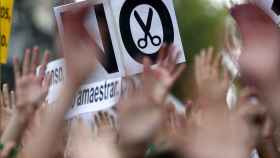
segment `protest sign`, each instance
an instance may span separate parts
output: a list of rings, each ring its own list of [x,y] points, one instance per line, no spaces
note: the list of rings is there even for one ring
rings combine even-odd
[[[255,0],[256,4],[262,8],[272,17],[276,24],[280,25],[280,0]]]
[[[0,0],[0,64],[6,64],[7,62],[8,56],[8,52],[10,36],[12,23],[13,7],[14,0]]]
[[[97,70],[98,72],[98,76],[108,76],[118,72],[122,74],[122,76],[141,73],[143,69],[142,60],[145,57],[149,57],[154,63],[159,55],[159,51],[163,43],[174,43],[180,52],[177,63],[185,62],[185,57],[182,45],[175,13],[174,5],[172,0],[155,0],[157,1],[141,0],[134,1],[128,0],[120,0],[116,1],[112,0],[90,0],[70,4],[54,8],[60,35],[63,35],[63,14],[66,14],[74,9],[85,9],[90,6],[91,11],[87,19],[83,24],[87,29],[88,32],[98,44],[98,45],[103,52],[100,56],[103,58],[100,65],[102,68]],[[102,69],[107,71],[99,73]],[[103,63],[110,63],[109,66]]]
[[[180,53],[178,57],[177,63],[181,63],[185,62],[185,58],[184,51],[182,45],[177,21],[173,1],[171,0],[126,0],[111,0],[111,6],[113,15],[115,20],[116,26],[111,27],[115,27],[120,38],[121,43],[120,41],[119,45],[122,51],[125,69],[127,74],[131,75],[136,74],[142,72],[143,67],[142,65],[142,61],[144,57],[149,57],[154,64],[159,54],[159,50],[163,43],[173,43],[177,46]]]
[[[96,52],[99,63],[97,66],[96,71],[91,78],[92,79],[90,82],[98,81],[106,79],[111,78],[121,77],[123,69],[122,66],[122,62],[117,44],[117,39],[113,30],[112,26],[113,26],[111,17],[109,11],[108,3],[101,1],[98,0],[94,1],[86,1],[74,3],[58,7],[54,9],[59,31],[61,37],[63,37],[64,31],[64,25],[63,16],[68,13],[70,13],[74,10],[91,8],[87,19],[81,26],[83,26],[87,29],[88,37],[92,39],[92,42],[96,42],[99,50],[99,52]]]
[[[68,13],[73,14],[74,10],[85,9],[90,10],[86,19],[80,26],[84,28],[93,42],[97,43],[98,49],[102,52],[97,54],[98,63],[96,70],[89,80],[78,92],[73,104],[73,109],[68,113],[67,118],[72,118],[80,114],[84,114],[95,111],[107,109],[116,104],[121,94],[121,77],[137,74],[143,71],[142,61],[143,57],[149,57],[154,63],[159,55],[159,51],[163,43],[171,43],[175,44],[180,52],[177,63],[185,62],[185,57],[182,45],[177,22],[174,7],[172,0],[159,0],[155,1],[143,0],[134,1],[128,0],[127,1],[121,0],[117,1],[111,0],[89,0],[65,5],[54,8],[56,18],[60,36],[63,37],[64,31],[64,15]],[[110,97],[106,96],[106,84],[109,84]],[[49,99],[53,98],[51,93]]]

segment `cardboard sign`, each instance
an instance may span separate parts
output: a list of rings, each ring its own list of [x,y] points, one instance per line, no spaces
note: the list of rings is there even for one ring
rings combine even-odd
[[[181,63],[185,62],[185,57],[178,26],[173,1],[171,0],[111,0],[112,13],[113,13],[116,24],[116,28],[119,35],[121,39],[120,45],[122,52],[124,60],[124,65],[126,72],[130,75],[142,72],[142,62],[144,57],[148,57],[155,63],[159,53],[160,48],[163,43],[174,43],[178,48],[180,52],[177,63]]]
[[[101,53],[97,54],[98,64],[95,73],[91,76],[89,81],[79,90],[73,103],[73,109],[67,114],[67,118],[69,119],[79,115],[83,116],[84,114],[110,108],[116,104],[121,94],[121,77],[141,73],[143,69],[142,62],[143,57],[148,57],[155,63],[160,49],[163,43],[174,43],[181,51],[177,63],[185,62],[185,58],[179,33],[179,31],[172,0],[157,0],[153,1],[147,0],[137,0],[137,4],[135,0],[88,0],[74,3],[54,8],[60,36],[63,37],[64,31],[64,27],[63,16],[69,12],[73,14],[72,10],[91,8],[87,18],[80,26],[84,26],[88,32],[87,36],[96,42]],[[60,76],[61,68],[54,63],[48,71],[49,72],[57,73],[57,76]],[[52,101],[58,96],[58,92],[50,92],[47,100]],[[58,85],[56,83],[63,79],[54,77],[51,88],[55,90]]]
[[[81,9],[90,7],[92,8],[87,20],[83,24],[87,29],[88,33],[97,41],[99,47],[102,51],[101,58],[100,69],[97,69],[97,76],[107,77],[115,73],[121,73],[121,76],[130,75],[141,73],[143,69],[142,60],[144,57],[148,57],[155,63],[159,53],[159,50],[163,43],[174,43],[180,51],[179,57],[177,63],[185,62],[185,57],[182,45],[177,22],[174,7],[172,0],[153,0],[155,1],[146,0],[99,0],[78,2],[58,7],[54,9],[60,35],[63,35],[63,14],[66,14],[72,10],[79,8]],[[102,61],[106,61],[103,64]],[[99,73],[101,70],[103,73]]]
[[[280,25],[280,0],[255,0],[255,3],[262,8],[272,17],[276,24]]]
[[[8,56],[8,52],[10,36],[12,21],[13,10],[13,6],[14,0],[0,0],[0,64],[6,64],[7,62]]]

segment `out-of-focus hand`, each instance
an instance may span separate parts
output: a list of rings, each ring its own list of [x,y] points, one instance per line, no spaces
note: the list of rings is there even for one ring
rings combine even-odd
[[[9,92],[8,84],[3,84],[2,91],[0,92],[1,110],[1,130],[0,128],[1,134],[5,128],[6,127],[7,127],[9,121],[12,116],[13,112],[13,108],[15,107],[15,95],[14,91]]]
[[[173,85],[185,68],[185,65],[176,66],[176,62],[178,57],[178,51],[174,45],[163,45],[160,55],[157,61],[157,65],[153,70],[151,67],[151,62],[148,58],[144,58],[143,65],[144,63],[144,71],[142,75],[142,82],[140,87],[136,87],[135,89],[131,89],[127,93],[129,94],[123,98],[122,98],[118,106],[119,110],[120,126],[120,141],[125,142],[124,144],[144,142],[151,141],[151,139],[162,125],[163,120],[165,120],[164,112],[166,112],[164,107],[167,95],[168,95],[169,91]]]
[[[187,65],[183,64],[177,66],[177,61],[179,53],[179,51],[175,45],[173,44],[163,44],[160,51],[159,57],[157,60],[157,65],[153,70],[151,67],[151,62],[148,58],[144,59],[144,65],[143,82],[145,82],[145,80],[151,80],[146,82],[150,82],[152,81],[151,85],[145,84],[150,87],[150,92],[152,93],[153,97],[159,104],[164,102],[167,95],[168,95],[169,91],[185,69]]]
[[[67,157],[76,158],[100,157],[107,158],[118,158],[119,154],[115,146],[115,143],[112,142],[107,139],[103,139],[104,137],[100,139],[95,137],[94,136],[93,131],[88,127],[79,119],[80,120],[74,120],[70,132],[70,137],[68,142],[67,151]]]
[[[95,121],[93,122],[96,124],[92,125],[95,127],[97,133],[96,134],[96,138],[94,139],[100,139],[102,141],[103,139],[107,139],[104,141],[111,141],[112,143],[116,143],[117,137],[116,121],[115,120],[112,115],[111,117],[108,112],[98,112],[97,114],[93,116]]]
[[[263,9],[259,8],[256,4],[249,4],[237,5],[231,9],[231,13],[237,23],[239,30],[241,34],[243,45],[242,49],[242,53],[239,60],[239,65],[241,73],[242,80],[246,82],[247,85],[254,86],[257,90],[262,102],[264,102],[271,114],[271,115],[279,126],[280,120],[279,114],[280,110],[278,105],[280,101],[278,94],[280,93],[280,89],[278,85],[280,78],[279,69],[280,59],[279,55],[280,49],[280,32],[278,27],[269,16],[265,13]]]
[[[11,142],[4,144],[4,149],[1,150],[0,154],[0,158],[8,158],[8,157],[12,150],[16,145],[15,143]]]
[[[207,101],[207,104],[195,104],[192,108],[187,118],[186,131],[183,138],[185,141],[182,146],[186,154],[191,157],[208,157],[212,158],[229,157],[249,157],[252,150],[258,143],[264,134],[267,113],[265,108],[258,102],[252,103],[249,98],[251,94],[250,90],[244,89],[242,93],[236,108],[231,111],[228,109],[224,100],[218,104],[211,100]]]
[[[90,11],[90,7],[80,8],[64,14],[63,17],[64,28],[63,45],[65,49],[64,55],[67,69],[66,70],[67,76],[67,81],[71,82],[75,87],[79,86],[95,69],[96,63],[97,63],[96,58],[96,51],[100,51],[97,47],[96,42],[89,34],[86,29],[84,25],[86,17]]]
[[[200,104],[207,104],[208,102],[218,104],[225,104],[226,93],[228,89],[229,85],[229,76],[228,71],[224,70],[223,73],[223,77],[220,77],[220,59],[221,61],[220,55],[214,56],[213,52],[213,48],[208,48],[206,51],[204,50],[201,51],[200,55],[196,57],[195,62],[195,77],[198,89],[198,102],[200,102]]]
[[[252,86],[263,89],[275,87],[275,83],[277,83],[280,77],[278,70],[280,59],[279,61],[280,41],[280,32],[276,25],[270,17],[266,14],[264,10],[260,8],[255,4],[248,3],[248,4],[237,5],[231,9],[231,13],[233,17],[236,21],[238,27],[241,34],[243,44],[242,51],[239,61],[240,69],[242,77],[246,82]]]
[[[16,85],[16,112],[25,118],[25,117],[29,117],[35,110],[37,106],[41,104],[44,100],[48,92],[51,76],[44,76],[44,72],[48,61],[48,53],[45,53],[43,61],[41,67],[40,72],[38,76],[36,76],[35,72],[38,65],[39,67],[39,51],[37,47],[33,48],[32,53],[29,48],[25,51],[24,58],[22,66],[22,71],[20,71],[19,61],[17,57],[14,57],[14,70]]]

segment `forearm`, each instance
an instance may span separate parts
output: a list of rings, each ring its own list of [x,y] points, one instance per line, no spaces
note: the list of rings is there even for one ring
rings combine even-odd
[[[35,137],[33,142],[27,145],[26,149],[26,153],[28,158],[46,158],[50,157],[52,149],[55,145],[55,144],[57,137],[57,133],[60,132],[64,122],[64,117],[70,106],[71,106],[73,97],[74,97],[76,88],[74,87],[68,86],[68,84],[66,84],[62,90],[59,99],[54,106],[54,108],[50,111],[45,119],[44,124],[45,125],[41,127],[40,132],[36,139]]]
[[[24,132],[26,128],[28,124],[28,123],[25,117],[21,116],[22,115],[17,112],[15,112],[10,121],[7,127],[4,131],[1,137],[1,143],[5,144],[9,142],[17,142],[17,144],[20,140],[22,135],[23,135],[23,130]]]

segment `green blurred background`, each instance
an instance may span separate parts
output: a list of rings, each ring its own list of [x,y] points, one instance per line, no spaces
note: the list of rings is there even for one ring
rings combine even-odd
[[[207,48],[209,46],[214,46],[218,51],[223,45],[225,19],[229,16],[224,6],[228,3],[226,0],[175,0],[176,10],[178,20],[182,39],[187,58],[187,62],[188,68],[175,87],[173,91],[180,99],[185,99],[193,97],[194,93],[194,89],[192,70],[193,57],[203,48]],[[15,53],[20,57],[22,57],[25,48],[32,48],[34,45],[39,46],[42,52],[47,49],[51,51],[53,59],[54,59],[58,56],[56,27],[53,12],[53,7],[71,2],[72,1],[62,1],[58,0],[54,1],[44,0],[15,0],[13,24],[13,28],[10,48],[9,63],[3,66],[2,76],[2,82],[8,82],[12,88],[13,86],[12,62],[12,57]]]

